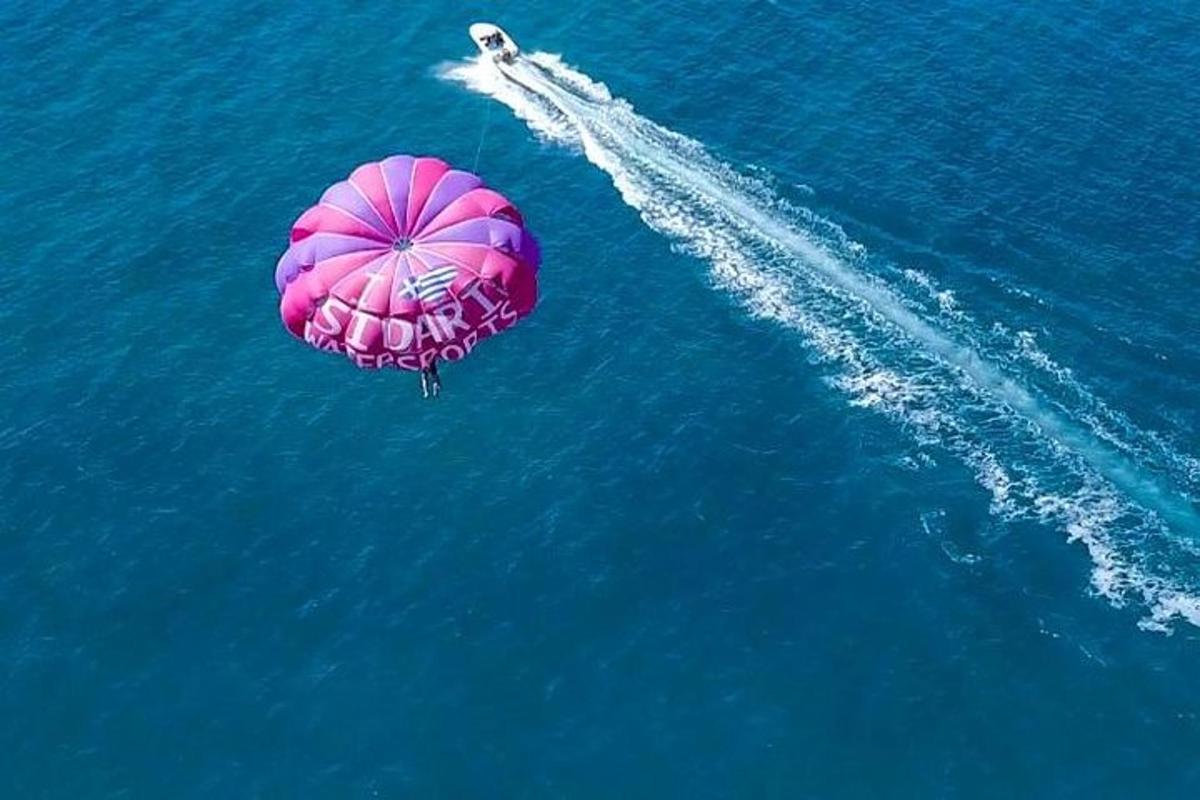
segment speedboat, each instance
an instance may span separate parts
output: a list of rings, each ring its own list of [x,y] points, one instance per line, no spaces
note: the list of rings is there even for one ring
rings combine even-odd
[[[470,25],[469,30],[469,35],[483,54],[490,57],[497,63],[511,64],[519,53],[519,48],[510,36],[497,25],[481,22]]]

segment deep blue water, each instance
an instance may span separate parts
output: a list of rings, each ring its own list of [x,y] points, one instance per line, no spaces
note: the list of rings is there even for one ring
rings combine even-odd
[[[18,2],[0,9],[1,256],[0,377],[0,796],[17,798],[306,797],[1196,797],[1200,777],[1200,171],[1200,11],[1192,4],[796,3],[452,3]],[[364,372],[295,343],[279,326],[271,274],[293,218],[357,164],[397,152],[432,153],[477,170],[517,202],[543,243],[542,300],[534,316],[444,371],[444,399],[422,403],[413,376]],[[468,22],[496,15],[541,67],[528,90],[503,85],[469,57]]]

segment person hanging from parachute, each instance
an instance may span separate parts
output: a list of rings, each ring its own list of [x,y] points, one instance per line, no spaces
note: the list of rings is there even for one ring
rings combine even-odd
[[[511,326],[534,310],[538,296],[537,275],[541,259],[539,247],[515,206],[472,173],[454,169],[441,159],[401,155],[362,165],[325,191],[318,203],[300,215],[292,227],[289,245],[276,266],[275,279],[284,326],[295,336],[318,350],[339,353],[363,369],[391,368],[419,372],[423,396],[438,398],[441,388],[438,361],[457,361],[472,352],[480,341]]]
[[[427,367],[422,368],[420,374],[422,392],[423,398],[428,399],[431,397],[436,398],[440,395],[441,387],[441,380],[438,371],[436,358],[431,361]]]

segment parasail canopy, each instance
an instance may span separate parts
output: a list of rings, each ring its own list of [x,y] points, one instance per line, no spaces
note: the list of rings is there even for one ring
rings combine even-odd
[[[286,329],[315,348],[343,354],[360,367],[418,370],[438,359],[455,361],[469,354],[481,340],[512,325],[532,311],[536,303],[539,248],[517,209],[502,195],[486,187],[477,175],[454,169],[440,159],[400,155],[358,167],[347,180],[335,184],[292,225],[290,245],[276,266],[275,281],[281,295],[280,310]]]

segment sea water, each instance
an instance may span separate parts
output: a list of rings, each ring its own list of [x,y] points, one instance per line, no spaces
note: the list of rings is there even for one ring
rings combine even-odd
[[[11,2],[0,14],[7,79],[0,83],[5,347],[0,350],[0,644],[0,793],[7,797],[1192,797],[1200,786],[1200,314],[1200,12],[1186,5],[720,3],[258,4]],[[516,202],[543,245],[542,302],[531,318],[443,371],[444,397],[423,403],[413,375],[367,372],[296,342],[279,325],[271,274],[293,218],[357,164],[399,152],[435,154],[478,173]],[[480,18],[503,24],[527,52],[514,85],[474,56],[464,28]]]

